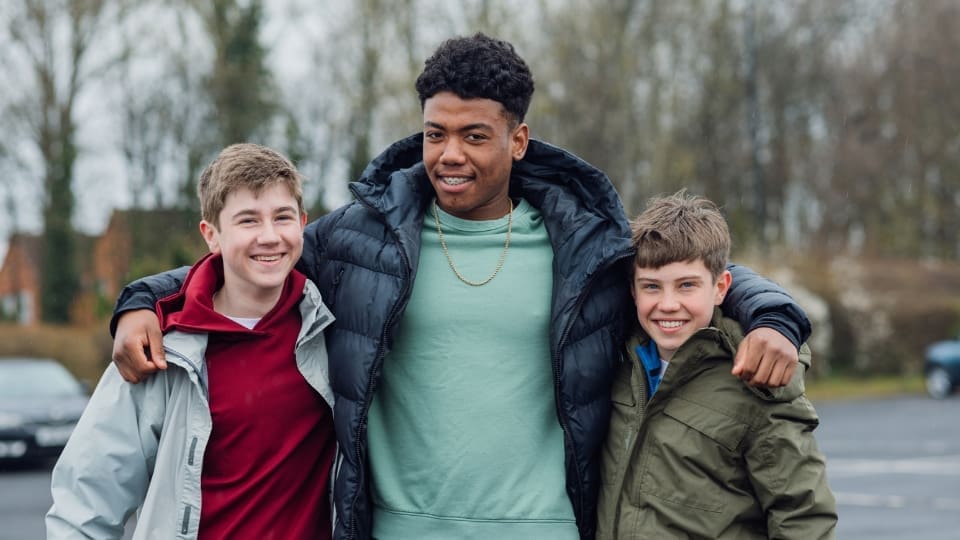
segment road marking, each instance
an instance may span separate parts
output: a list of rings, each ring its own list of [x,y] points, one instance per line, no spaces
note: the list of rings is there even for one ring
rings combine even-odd
[[[939,456],[923,458],[899,459],[835,459],[827,458],[827,465],[829,473],[834,476],[851,476],[873,474],[906,474],[940,476],[960,476],[960,454],[951,456]]]
[[[940,510],[951,510],[956,511],[960,510],[960,499],[933,499],[933,507]]]
[[[895,508],[904,508],[906,505],[906,498],[901,496],[891,495],[881,495],[854,493],[835,492],[834,494],[838,504],[842,505],[868,507]]]
[[[958,442],[938,439],[922,439],[920,440],[890,440],[874,441],[874,447],[888,452],[901,453],[935,455],[941,455],[956,449]],[[834,439],[818,437],[817,441],[820,449],[826,453],[843,452],[850,452],[861,453],[863,449],[863,441],[858,439]]]
[[[925,499],[916,497],[909,498],[897,495],[884,495],[844,492],[833,492],[839,506],[854,506],[872,508],[902,509],[910,506],[928,508],[933,508],[937,510],[953,511],[960,510],[960,499],[942,498]]]

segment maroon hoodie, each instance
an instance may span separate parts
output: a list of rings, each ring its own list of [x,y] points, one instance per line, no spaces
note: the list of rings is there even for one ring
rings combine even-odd
[[[299,308],[306,277],[294,270],[287,279],[277,304],[250,330],[213,310],[213,294],[223,286],[222,257],[208,254],[191,268],[180,292],[158,302],[157,309],[164,333],[174,330],[210,335],[205,355],[212,431],[202,455],[200,539],[232,538],[283,539],[331,538],[331,520],[328,488],[335,447],[331,410],[321,396],[309,385],[297,368],[294,349],[301,326]]]

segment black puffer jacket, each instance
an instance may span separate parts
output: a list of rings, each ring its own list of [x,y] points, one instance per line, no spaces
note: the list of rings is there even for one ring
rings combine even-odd
[[[394,332],[405,311],[418,265],[423,215],[434,195],[422,165],[421,134],[396,142],[370,164],[359,181],[349,186],[356,200],[308,225],[299,269],[318,285],[324,300],[336,316],[336,322],[326,329],[332,387],[336,395],[335,424],[341,454],[336,466],[336,539],[369,539],[372,513],[367,462],[367,415]],[[599,477],[599,450],[605,436],[610,414],[609,392],[622,344],[635,318],[626,274],[632,259],[629,228],[619,198],[605,174],[562,149],[531,140],[525,158],[514,164],[510,196],[523,198],[541,211],[554,249],[554,266],[550,340],[558,419],[565,435],[567,488],[582,538],[594,537]],[[798,344],[810,334],[806,316],[782,289],[742,267],[732,267],[735,285],[728,294],[728,304],[740,304],[735,315],[744,327],[772,326]],[[177,289],[183,270],[146,278],[125,288],[111,326],[122,311],[153,306],[153,299]],[[742,303],[743,289],[754,289]]]

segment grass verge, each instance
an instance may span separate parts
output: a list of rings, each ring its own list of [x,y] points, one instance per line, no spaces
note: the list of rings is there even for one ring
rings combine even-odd
[[[840,376],[821,379],[814,381],[806,381],[806,394],[812,401],[875,398],[911,394],[920,395],[925,393],[924,380],[921,375],[913,376],[884,376],[865,378],[859,378]]]

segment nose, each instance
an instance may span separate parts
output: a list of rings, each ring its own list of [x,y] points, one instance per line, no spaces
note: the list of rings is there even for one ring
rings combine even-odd
[[[268,219],[261,228],[257,238],[258,242],[262,244],[269,244],[279,242],[279,236],[273,223]]]
[[[659,302],[659,310],[668,312],[677,311],[680,307],[676,294],[670,291],[664,291]]]
[[[463,163],[465,159],[465,155],[462,150],[460,143],[456,138],[449,138],[444,145],[443,152],[440,158],[442,163],[447,164],[459,164]]]

